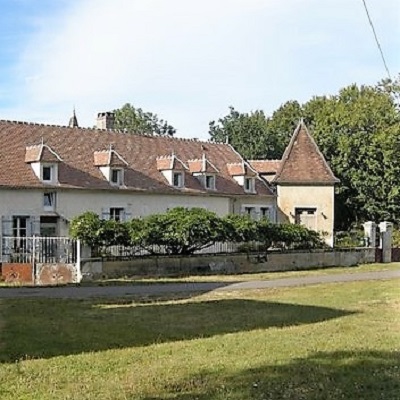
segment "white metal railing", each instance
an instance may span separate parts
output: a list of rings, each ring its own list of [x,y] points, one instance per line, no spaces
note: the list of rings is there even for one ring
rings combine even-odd
[[[78,260],[78,248],[77,241],[67,237],[19,237],[1,236],[0,245],[0,261],[5,262],[28,263],[58,263],[75,264]]]

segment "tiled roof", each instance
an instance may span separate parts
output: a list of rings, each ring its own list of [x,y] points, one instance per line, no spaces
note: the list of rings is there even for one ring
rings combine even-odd
[[[0,121],[0,186],[15,187],[44,187],[45,185],[37,178],[29,164],[25,162],[26,148],[43,142],[61,158],[58,168],[58,187],[70,188],[145,191],[150,192],[175,193],[209,193],[202,186],[198,179],[185,169],[185,188],[179,189],[172,187],[159,169],[159,156],[165,154],[175,155],[178,168],[178,159],[187,166],[188,160],[201,159],[204,153],[207,158],[218,171],[216,181],[217,190],[212,193],[218,195],[244,195],[244,189],[236,182],[228,171],[228,164],[242,164],[242,159],[229,145],[158,136],[139,135],[107,130],[75,128],[7,121]],[[106,149],[110,149],[110,144],[114,151],[126,161],[124,177],[124,187],[113,187],[103,176],[99,167],[94,164],[95,152],[102,152]],[[256,193],[263,195],[272,195],[270,188],[260,179],[256,179]],[[29,159],[35,156],[33,149]]]
[[[280,166],[281,162],[281,160],[250,160],[248,161],[252,168],[261,174],[273,174],[277,172]]]
[[[289,183],[312,184],[333,184],[339,181],[333,174],[324,157],[308,131],[304,123],[301,121],[295,130],[290,142],[284,153],[280,167],[273,181],[280,184]]]

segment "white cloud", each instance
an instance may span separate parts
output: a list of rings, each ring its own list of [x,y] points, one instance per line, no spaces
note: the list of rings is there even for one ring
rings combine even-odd
[[[95,112],[116,108],[127,102],[157,113],[179,129],[180,135],[206,137],[208,122],[227,112],[229,104],[243,111],[260,108],[271,111],[285,101],[293,98],[305,100],[314,94],[334,92],[341,87],[354,81],[371,83],[385,76],[361,5],[347,0],[216,0],[189,1],[185,0],[82,0],[71,4],[64,12],[41,21],[38,34],[34,35],[21,57],[19,67],[20,94],[21,101],[14,113],[24,112],[23,119],[31,118],[56,123],[65,123],[74,104],[82,125],[93,125]],[[373,0],[371,10],[385,9],[387,14],[376,12],[376,21],[381,23],[380,30],[385,38],[389,34],[399,37],[399,29],[388,25],[397,19],[392,11],[397,9],[397,0],[387,0],[382,7],[380,0]]]

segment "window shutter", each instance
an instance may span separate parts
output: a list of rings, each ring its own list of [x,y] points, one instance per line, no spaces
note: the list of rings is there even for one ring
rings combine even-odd
[[[129,209],[125,209],[124,212],[124,221],[128,221],[132,219],[132,214],[131,209],[127,208]]]
[[[27,237],[34,236],[40,236],[40,217],[38,216],[30,216],[29,220],[27,224]]]
[[[110,209],[108,208],[102,208],[102,212],[101,217],[103,220],[109,220],[110,218]]]
[[[11,216],[2,216],[1,219],[2,228],[1,226],[1,232],[3,236],[13,236],[13,220]]]

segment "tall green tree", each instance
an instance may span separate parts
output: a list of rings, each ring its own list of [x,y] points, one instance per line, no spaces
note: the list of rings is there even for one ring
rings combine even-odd
[[[242,113],[235,110],[234,107],[230,107],[230,111],[228,115],[216,121],[211,121],[209,125],[209,132],[212,141],[229,143],[247,159],[267,158],[271,159],[280,158],[281,155],[290,137],[289,131],[293,126],[295,121],[299,119],[297,111],[295,112],[297,102],[293,102],[282,106],[281,109],[277,110],[278,117],[268,119],[262,110],[258,110],[248,113]]]
[[[115,129],[125,129],[132,132],[140,134],[157,135],[165,135],[172,136],[176,133],[176,129],[165,120],[161,119],[154,113],[144,111],[140,108],[135,108],[131,103],[127,103],[120,108],[113,111],[115,115]]]

